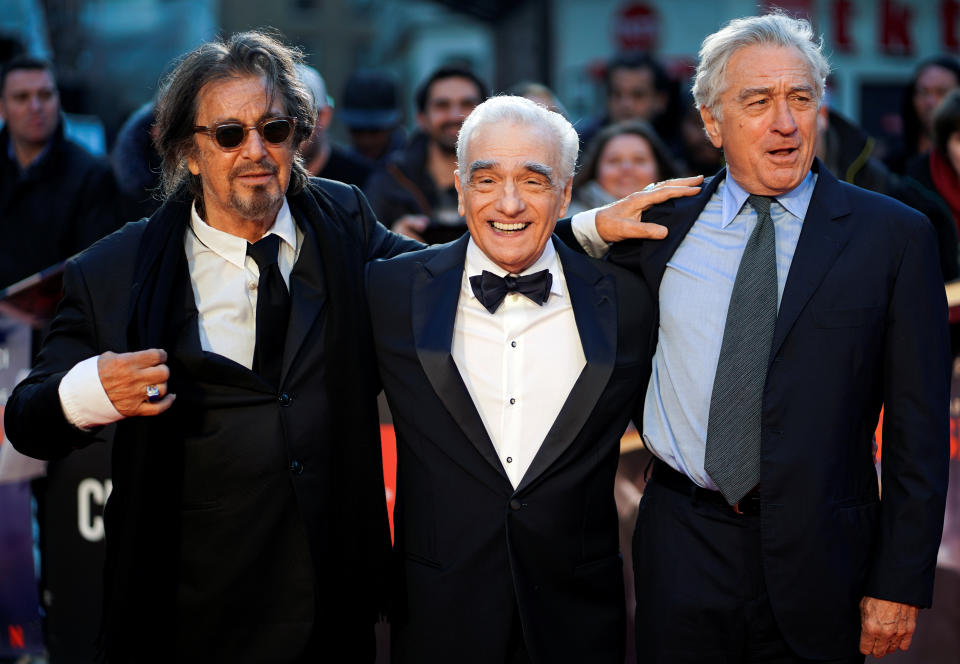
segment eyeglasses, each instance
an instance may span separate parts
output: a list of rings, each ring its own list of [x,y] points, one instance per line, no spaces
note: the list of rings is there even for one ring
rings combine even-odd
[[[296,118],[290,117],[272,117],[262,120],[253,126],[245,126],[239,123],[233,122],[218,123],[210,126],[194,126],[194,132],[207,134],[211,138],[223,149],[228,150],[236,149],[244,142],[247,132],[255,128],[263,140],[270,144],[279,145],[284,143],[290,136],[296,124]]]

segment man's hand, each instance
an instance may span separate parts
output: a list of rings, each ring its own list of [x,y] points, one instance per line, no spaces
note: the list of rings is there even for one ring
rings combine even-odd
[[[429,217],[423,215],[407,214],[397,219],[391,226],[391,230],[396,233],[409,237],[418,241],[423,242],[422,234],[429,225]]]
[[[861,621],[862,625],[860,643],[860,653],[880,658],[899,649],[905,651],[909,648],[916,625],[919,607],[865,596],[860,602]]]
[[[596,225],[597,231],[603,240],[610,243],[628,239],[663,239],[667,234],[667,229],[661,225],[641,222],[641,217],[643,212],[652,206],[673,198],[695,195],[699,192],[703,176],[677,178],[658,183],[599,209],[596,215]]]
[[[97,364],[100,381],[107,395],[119,413],[126,417],[135,416],[153,416],[162,413],[171,406],[175,398],[175,394],[167,394],[167,381],[171,372],[166,365],[167,353],[161,349],[149,349],[142,351],[118,354],[108,351],[99,356]],[[161,400],[150,403],[147,398],[147,386],[157,386]]]

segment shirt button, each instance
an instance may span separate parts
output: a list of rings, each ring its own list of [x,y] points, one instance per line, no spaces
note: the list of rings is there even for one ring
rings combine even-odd
[[[512,457],[508,456],[506,459],[507,464],[508,463],[512,463]]]
[[[281,406],[289,406],[292,401],[292,397],[288,393],[284,392],[278,396],[278,401]]]
[[[509,506],[511,510],[516,511],[520,510],[522,508],[522,504],[518,499],[513,499],[509,501]]]
[[[258,288],[258,283],[254,281],[252,281],[248,283],[248,288],[250,291],[254,291]]]
[[[511,341],[511,347],[516,348],[517,346],[517,342],[515,341]]]
[[[514,398],[510,398],[509,402],[512,406],[513,405],[516,403],[516,399]]]
[[[293,460],[290,464],[289,468],[292,473],[296,475],[300,475],[303,471],[303,467],[302,463],[297,460]]]

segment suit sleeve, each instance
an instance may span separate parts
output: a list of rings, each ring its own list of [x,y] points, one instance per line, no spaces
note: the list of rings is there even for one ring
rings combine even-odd
[[[931,606],[934,571],[943,523],[949,460],[949,396],[951,367],[945,295],[940,275],[936,237],[930,223],[912,224],[913,230],[904,247],[889,303],[884,353],[883,389],[884,407],[881,467],[881,512],[877,544],[865,595],[925,607]]]
[[[423,249],[426,245],[405,236],[390,231],[377,220],[368,202],[362,192],[353,186],[358,201],[359,213],[366,243],[366,261],[389,258],[412,251]]]
[[[58,390],[61,379],[76,364],[99,353],[92,324],[93,318],[88,290],[79,264],[72,260],[67,263],[63,284],[64,295],[36,363],[29,375],[14,390],[6,405],[4,416],[4,425],[7,436],[15,448],[22,453],[38,459],[56,459],[98,440],[97,431],[82,431],[68,422],[61,406]]]

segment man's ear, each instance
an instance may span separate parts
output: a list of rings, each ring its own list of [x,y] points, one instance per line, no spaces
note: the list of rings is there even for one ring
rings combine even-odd
[[[458,216],[465,217],[465,207],[463,202],[462,189],[462,185],[459,173],[459,169],[454,171],[454,183],[458,196]]]
[[[328,105],[318,111],[316,121],[318,126],[324,129],[330,127],[332,120],[334,111],[332,107]]]
[[[700,113],[706,133],[712,144],[717,148],[722,148],[722,137],[720,129],[720,121],[714,115],[711,110],[702,104],[700,108]]]
[[[416,119],[418,126],[422,129],[426,129],[427,125],[426,114],[419,112],[416,115]]]
[[[569,205],[571,201],[572,193],[572,188],[573,178],[568,179],[563,191],[563,204],[559,214],[560,218],[564,217],[567,213]]]
[[[196,158],[195,148],[189,152],[185,158],[187,165],[189,170],[192,175],[200,175],[200,170],[199,163]]]

